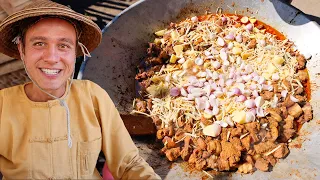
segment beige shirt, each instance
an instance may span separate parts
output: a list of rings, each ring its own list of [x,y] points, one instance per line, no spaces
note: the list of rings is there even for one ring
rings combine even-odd
[[[5,178],[12,179],[80,179],[100,179],[101,177],[95,167],[101,149],[106,157],[106,161],[111,173],[115,179],[161,179],[146,162],[139,156],[138,151],[126,129],[112,101],[106,92],[100,87],[92,82],[83,80],[75,80],[70,92],[66,99],[68,105],[70,110],[71,128],[71,133],[73,144],[71,150],[68,146],[67,139],[67,121],[65,108],[60,105],[58,100],[53,100],[46,102],[32,102],[26,95],[24,89],[24,85],[16,86],[11,88],[0,90],[0,171]]]

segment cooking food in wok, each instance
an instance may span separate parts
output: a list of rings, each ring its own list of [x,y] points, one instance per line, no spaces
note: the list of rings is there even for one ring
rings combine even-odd
[[[157,128],[157,138],[163,142],[162,154],[170,161],[175,161],[180,158],[199,170],[237,171],[241,173],[251,173],[256,170],[269,171],[275,166],[278,160],[287,157],[290,151],[288,145],[296,136],[302,124],[312,119],[312,108],[309,102],[310,96],[309,77],[306,68],[306,59],[299,51],[293,43],[276,30],[253,17],[219,13],[191,17],[176,23],[171,23],[168,28],[155,32],[155,38],[147,50],[147,56],[138,66],[139,70],[135,78],[139,85],[140,98],[135,99],[133,113],[151,117]]]

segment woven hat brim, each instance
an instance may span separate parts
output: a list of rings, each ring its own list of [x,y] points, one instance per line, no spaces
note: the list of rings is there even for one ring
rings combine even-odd
[[[59,7],[39,7],[37,8],[30,8],[19,11],[9,16],[1,22],[0,27],[0,52],[16,59],[20,59],[20,55],[16,45],[12,41],[18,34],[18,30],[13,27],[17,27],[17,23],[22,20],[28,18],[40,16],[52,16],[65,17],[73,20],[78,22],[81,34],[80,35],[79,41],[86,46],[89,52],[93,51],[100,43],[102,38],[102,34],[100,28],[90,19],[81,14],[74,11],[70,9]],[[83,55],[82,51],[78,51],[77,56]]]

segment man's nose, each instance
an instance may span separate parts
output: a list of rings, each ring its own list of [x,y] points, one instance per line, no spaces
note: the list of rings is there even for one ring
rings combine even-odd
[[[57,48],[53,46],[50,46],[45,50],[44,55],[44,61],[45,61],[49,63],[54,64],[58,62],[60,58]]]

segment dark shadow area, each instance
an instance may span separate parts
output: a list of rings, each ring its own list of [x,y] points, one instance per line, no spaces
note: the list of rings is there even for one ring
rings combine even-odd
[[[283,20],[289,24],[296,26],[305,24],[311,21],[313,21],[319,24],[320,26],[320,17],[315,16],[307,14],[303,12],[297,8],[291,5],[292,0],[269,0],[273,5],[278,14]],[[290,11],[290,9],[288,12],[288,5],[293,7],[297,10],[294,12]],[[303,16],[307,17],[307,19],[303,17]]]

